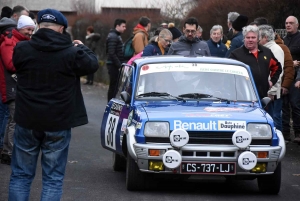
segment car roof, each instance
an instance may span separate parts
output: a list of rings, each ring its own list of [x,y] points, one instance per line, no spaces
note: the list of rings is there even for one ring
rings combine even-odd
[[[227,58],[211,57],[195,57],[187,56],[169,55],[160,55],[162,56],[157,56],[143,57],[139,58],[133,61],[140,67],[144,65],[144,64],[155,63],[163,63],[167,62],[178,63],[211,63],[215,64],[217,63],[229,65],[237,65],[246,67],[249,71],[250,70],[249,66],[239,61],[232,59]]]

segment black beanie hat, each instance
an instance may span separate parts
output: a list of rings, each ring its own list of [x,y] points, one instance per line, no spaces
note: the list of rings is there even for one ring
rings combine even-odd
[[[247,25],[248,19],[248,17],[243,15],[239,15],[235,21],[233,21],[232,26],[236,31],[242,31],[242,28]]]
[[[10,18],[12,13],[12,9],[10,7],[6,6],[4,6],[1,11],[1,19],[4,17]]]
[[[169,23],[168,26],[169,31],[172,33],[173,39],[173,40],[179,38],[182,34],[180,30],[175,27],[174,23]]]

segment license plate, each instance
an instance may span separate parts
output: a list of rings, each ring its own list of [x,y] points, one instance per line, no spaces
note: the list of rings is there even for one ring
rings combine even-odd
[[[184,174],[235,174],[236,172],[236,163],[232,163],[214,162],[182,162],[181,165],[181,173]]]

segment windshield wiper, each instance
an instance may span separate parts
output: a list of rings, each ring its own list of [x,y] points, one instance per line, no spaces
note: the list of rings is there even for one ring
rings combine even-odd
[[[136,97],[158,97],[169,96],[175,98],[177,99],[175,100],[180,100],[186,102],[186,100],[184,98],[171,95],[171,94],[164,92],[148,92],[146,93],[140,94]]]
[[[213,97],[213,96],[209,94],[197,93],[185,93],[187,94],[183,94],[179,95],[179,97],[188,98],[197,98],[195,99],[202,98],[209,98]]]
[[[192,98],[199,99],[203,98],[216,99],[221,102],[225,102],[226,101],[228,103],[230,103],[231,100],[224,98],[216,97],[212,95],[208,94],[198,93],[186,93],[188,94],[183,94],[179,95],[179,97],[188,98]]]

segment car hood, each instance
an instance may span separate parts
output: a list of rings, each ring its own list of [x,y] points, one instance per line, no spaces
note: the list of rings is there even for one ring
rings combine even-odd
[[[219,130],[235,130],[246,129],[247,123],[252,122],[263,123],[267,123],[266,113],[261,109],[257,107],[253,107],[244,105],[230,105],[222,104],[216,106],[214,105],[181,104],[180,105],[172,104],[156,104],[154,105],[148,104],[143,106],[146,113],[149,121],[168,121],[170,124],[170,130],[178,129],[181,128],[187,130],[206,130],[210,131]]]

